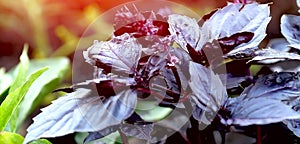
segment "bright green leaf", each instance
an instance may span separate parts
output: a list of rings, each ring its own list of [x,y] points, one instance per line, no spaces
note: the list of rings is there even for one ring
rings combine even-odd
[[[23,84],[26,80],[27,73],[29,68],[29,59],[27,55],[28,47],[27,43],[26,45],[25,43],[23,51],[20,57],[20,62],[17,67],[16,70],[17,73],[15,78],[11,84],[9,90],[7,94],[11,93]],[[11,132],[15,132],[16,130],[16,123],[17,115],[12,115],[11,118],[11,122],[9,122],[9,124],[6,128],[7,130]],[[16,110],[15,108],[15,113],[19,113],[19,107],[17,106]],[[5,97],[3,94],[3,99],[4,101]],[[10,84],[6,85],[9,86],[9,85]]]
[[[107,144],[121,144],[122,142],[120,135],[118,131],[117,131],[115,132],[114,132],[106,136],[105,137],[98,140],[93,141],[87,144],[96,144],[100,142]]]
[[[27,74],[29,67],[29,59],[27,55],[28,47],[27,43],[25,46],[24,44],[24,48],[22,53],[20,57],[20,62],[17,68],[17,75],[13,82],[12,83],[10,87],[9,92],[10,93],[12,92],[23,84],[26,79]]]
[[[53,144],[51,142],[45,139],[39,139],[34,141],[33,141],[28,144]]]
[[[15,111],[23,98],[32,84],[41,74],[45,72],[48,68],[43,68],[30,75],[29,79],[22,85],[8,95],[1,105],[0,108],[0,131],[4,131],[3,130],[7,124],[10,119],[12,115]]]
[[[77,132],[75,135],[74,139],[77,144],[82,144],[84,140],[88,135],[88,132]]]
[[[86,143],[89,144],[98,144],[99,142],[107,144],[121,144],[122,142],[120,135],[118,131],[114,132],[100,139]],[[88,133],[86,132],[79,132],[75,134],[75,140],[77,144],[82,144],[84,140],[88,135]]]
[[[0,144],[22,144],[22,143],[24,139],[22,136],[16,133],[12,133],[3,131],[1,132],[0,133]]]
[[[28,47],[28,45],[26,44],[20,57],[20,62],[17,67],[14,68],[7,73],[4,74],[4,69],[1,69],[0,72],[0,104],[1,104],[7,95],[9,93],[13,91],[25,82],[29,66],[29,59],[27,55]]]
[[[263,66],[259,65],[251,65],[250,68],[250,72],[252,76],[258,75],[257,74],[261,69]]]
[[[153,122],[161,120],[168,116],[172,111],[174,109],[163,107],[159,107],[156,103],[156,102],[143,101],[139,101],[137,104],[135,111],[136,113],[140,115],[142,119],[149,122]]]
[[[66,58],[51,58],[49,59],[31,60],[30,64],[30,68],[29,72],[30,72],[45,66],[49,67],[49,69],[36,80],[32,85],[28,91],[20,105],[20,110],[17,121],[17,128],[19,128],[28,115],[39,105],[42,99],[54,90],[58,88],[59,87],[61,82],[69,69],[70,63],[68,59]]]

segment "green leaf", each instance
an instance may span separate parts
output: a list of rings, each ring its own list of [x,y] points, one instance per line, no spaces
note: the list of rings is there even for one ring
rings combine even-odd
[[[53,144],[51,142],[45,139],[39,139],[34,141],[33,141],[28,144]]]
[[[14,133],[2,131],[1,133],[0,131],[0,143],[3,144],[22,144],[22,143],[24,139],[22,136],[16,133]]]
[[[114,132],[105,137],[98,140],[93,141],[88,143],[89,144],[96,144],[100,142],[107,144],[122,144],[122,142],[119,132],[115,131],[117,132]]]
[[[12,115],[15,111],[23,98],[32,84],[41,74],[45,72],[48,68],[43,68],[30,75],[29,79],[22,85],[8,95],[1,105],[0,108],[0,131],[4,131],[3,130],[7,124],[10,119]]]
[[[138,101],[135,111],[136,113],[140,115],[142,119],[149,122],[153,122],[161,120],[168,116],[172,111],[174,109],[164,107],[160,107],[155,103],[157,102],[143,101]]]
[[[20,62],[17,67],[16,70],[16,76],[12,83],[11,82],[11,86],[9,82],[6,86],[7,86],[7,89],[10,85],[10,87],[7,94],[11,93],[23,84],[26,80],[27,73],[29,68],[29,59],[27,55],[28,47],[27,43],[26,45],[25,43],[23,51],[20,57]],[[16,130],[16,119],[18,118],[13,118],[16,116],[11,116],[13,117],[11,120],[11,121],[6,129],[11,132],[15,132]],[[5,99],[7,95],[2,95],[2,100],[6,100]],[[16,112],[14,113],[18,113],[19,109],[19,107],[18,106],[15,110]],[[6,83],[5,81],[2,82]],[[6,80],[8,78],[7,76]]]
[[[5,73],[5,69],[4,68],[0,68],[0,105],[3,102],[6,97],[8,93],[9,88],[13,80],[12,75],[8,73]]]
[[[23,122],[26,118],[40,103],[44,98],[46,96],[54,90],[58,88],[60,84],[67,72],[70,68],[70,63],[68,58],[51,58],[49,59],[32,60],[31,59],[29,72],[30,72],[45,66],[49,67],[49,69],[38,78],[32,85],[28,91],[20,105],[20,111],[18,115],[17,124],[17,129],[21,126]]]
[[[29,59],[27,55],[28,47],[28,45],[24,45],[24,48],[22,53],[20,57],[20,62],[17,68],[17,75],[13,82],[12,83],[10,87],[9,92],[10,93],[12,92],[23,84],[26,79],[27,74],[29,67]]]
[[[82,144],[84,140],[89,134],[88,132],[77,132],[76,134],[75,132],[75,136],[74,139],[77,144]]]
[[[263,66],[259,65],[251,65],[250,68],[250,72],[252,76],[253,76],[257,75],[259,71],[260,71]]]
[[[20,57],[20,63],[15,67],[7,73],[4,74],[4,69],[1,69],[0,72],[0,105],[6,97],[8,93],[12,92],[13,91],[21,85],[23,84],[26,79],[26,76],[28,72],[29,64],[29,60],[27,54],[28,49],[28,45],[26,44],[25,43],[23,51]]]

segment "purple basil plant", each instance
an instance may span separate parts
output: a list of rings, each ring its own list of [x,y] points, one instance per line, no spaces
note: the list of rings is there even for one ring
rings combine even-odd
[[[124,143],[128,143],[128,137],[134,137],[146,143],[170,143],[174,142],[191,143],[216,143],[216,136],[213,132],[219,132],[221,136],[221,143],[225,143],[226,134],[234,132],[242,134],[255,138],[257,143],[270,142],[270,137],[274,133],[270,129],[276,126],[293,136],[294,140],[300,138],[300,74],[298,66],[300,58],[300,17],[293,15],[283,15],[281,21],[281,30],[288,43],[283,51],[270,47],[259,48],[260,44],[266,36],[266,27],[271,19],[269,5],[245,0],[241,1],[235,0],[234,3],[228,3],[225,7],[217,9],[197,20],[187,16],[173,13],[165,15],[152,11],[139,11],[135,5],[132,9],[125,7],[115,14],[114,31],[110,39],[106,41],[97,41],[83,53],[85,61],[94,68],[93,79],[88,80],[60,90],[68,93],[41,110],[43,111],[34,118],[34,123],[30,125],[24,143],[37,139],[58,137],[77,132],[89,132],[84,141],[86,143],[103,138],[114,132],[119,132],[121,138]],[[159,111],[153,114],[151,110],[147,111],[142,108],[149,104]],[[260,67],[257,73],[253,74],[253,66]],[[291,67],[283,67],[287,64]]]

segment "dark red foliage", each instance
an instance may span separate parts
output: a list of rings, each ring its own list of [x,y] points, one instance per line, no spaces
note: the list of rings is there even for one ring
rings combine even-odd
[[[144,21],[139,21],[128,24],[124,26],[119,29],[115,30],[114,34],[115,36],[119,36],[125,33],[127,33],[131,34],[136,38],[137,38],[150,35],[166,36],[170,34],[168,30],[168,23],[160,21],[154,21],[156,20],[150,22],[146,20],[142,20]]]
[[[222,56],[225,54],[229,53],[231,51],[240,44],[249,42],[253,37],[254,35],[254,33],[248,32],[240,32],[242,33],[237,33],[232,35],[228,37],[220,38],[222,39],[214,40],[212,43],[208,42],[204,45],[200,51],[197,51],[192,47],[188,44],[187,45],[187,49],[193,61],[203,65],[206,66],[208,66],[213,63],[218,63],[222,60]]]
[[[125,18],[118,18],[115,23],[115,30],[114,34],[115,36],[119,36],[125,33],[127,33],[131,34],[136,38],[152,35],[165,36],[170,35],[169,30],[168,32],[169,25],[167,22],[167,20],[160,15],[159,14],[155,14],[152,12],[142,12],[144,13],[139,13],[135,15],[141,15],[140,17],[136,16],[131,18],[133,19],[129,20],[126,20],[127,23],[124,24],[124,21],[121,21]]]
[[[214,13],[218,11],[218,9],[216,9],[210,12],[211,13],[206,14],[198,21],[198,25],[201,26],[202,26],[202,25],[206,20],[210,19],[210,18]]]
[[[148,98],[151,94],[163,100],[160,104],[160,106],[173,107],[170,105],[175,104],[179,101],[180,97],[181,87],[181,83],[177,70],[175,66],[169,66],[167,65],[168,61],[166,60],[160,60],[164,58],[154,55],[152,56],[146,56],[140,59],[138,65],[137,71],[138,71],[137,75],[135,77],[135,81],[137,82],[136,86],[131,86],[137,91],[139,99],[140,98]],[[157,84],[163,87],[160,87],[159,89],[152,85],[156,85]],[[161,95],[161,91],[165,93],[165,95]],[[166,85],[160,85],[164,83]],[[151,86],[153,88],[150,90]]]
[[[248,42],[253,38],[254,34],[255,33],[249,32],[240,32],[242,33],[237,33],[232,35],[228,37],[223,37],[225,38],[218,39],[218,41],[221,47],[224,54],[226,54],[232,50],[239,45],[243,43],[247,43]]]
[[[104,63],[99,60],[96,60],[96,65],[98,68],[102,68],[103,69],[105,73],[110,73],[112,69],[112,66]]]
[[[99,96],[105,96],[103,97],[107,98],[111,96],[115,96],[118,92],[119,93],[125,89],[128,88],[125,84],[116,82],[111,80],[107,80],[105,81],[101,81],[101,82],[96,84],[97,89]]]

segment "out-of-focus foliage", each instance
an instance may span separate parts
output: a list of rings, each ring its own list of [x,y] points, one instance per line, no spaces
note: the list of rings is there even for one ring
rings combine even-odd
[[[43,58],[51,56],[68,56],[72,57],[72,55],[77,46],[78,42],[84,31],[96,18],[104,12],[120,4],[132,1],[132,0],[115,1],[103,0],[28,0],[30,1],[22,0],[9,1],[7,0],[0,0],[0,43],[1,47],[0,60],[0,65],[9,68],[13,67],[14,65],[18,63],[17,59],[20,53],[24,43],[28,43],[30,48],[29,52],[31,57],[38,58]],[[217,5],[225,5],[225,0],[220,1],[220,0],[211,1],[197,0],[188,1],[180,0],[173,0],[174,2],[189,6],[198,13],[202,15],[210,10]],[[94,35],[90,35],[94,39],[96,39]]]
[[[24,121],[27,117],[36,107],[40,105],[41,100],[59,86],[66,74],[69,69],[70,64],[69,59],[62,57],[43,59],[33,60],[29,60],[27,54],[28,48],[26,44],[22,54],[20,57],[20,63],[5,74],[5,68],[1,68],[1,75],[0,82],[1,86],[0,95],[0,138],[0,143],[6,144],[21,144],[24,138],[17,133]],[[50,142],[46,140],[37,140],[32,142],[35,144],[49,144]]]
[[[21,144],[23,142],[24,138],[20,135],[15,133],[7,132],[0,132],[0,143],[3,144]]]
[[[1,131],[3,130],[7,123],[12,117],[12,116],[18,107],[18,106],[22,100],[22,99],[25,95],[32,84],[41,74],[47,70],[47,68],[42,68],[44,69],[41,69],[32,74],[29,78],[24,84],[19,87],[14,91],[8,94],[8,95],[2,103],[0,108],[0,112],[1,120],[0,127]]]
[[[26,73],[19,72],[16,78],[16,81],[12,83],[8,94],[4,100],[1,104],[0,109],[0,120],[1,118],[0,126],[0,130],[3,131],[9,120],[15,120],[13,116],[16,111],[18,111],[18,106],[27,92],[30,87],[33,83],[41,74],[47,70],[47,68],[43,68],[43,69],[38,70],[32,74],[31,75],[27,81],[23,84],[23,81],[17,81],[24,78],[22,77],[26,77]],[[26,55],[26,51],[25,49],[25,53],[22,54],[21,59],[21,63],[19,69],[19,71],[27,71],[23,68],[27,67],[28,69],[28,58]],[[15,123],[10,123],[10,131],[15,131]],[[2,98],[5,95],[1,95]]]

